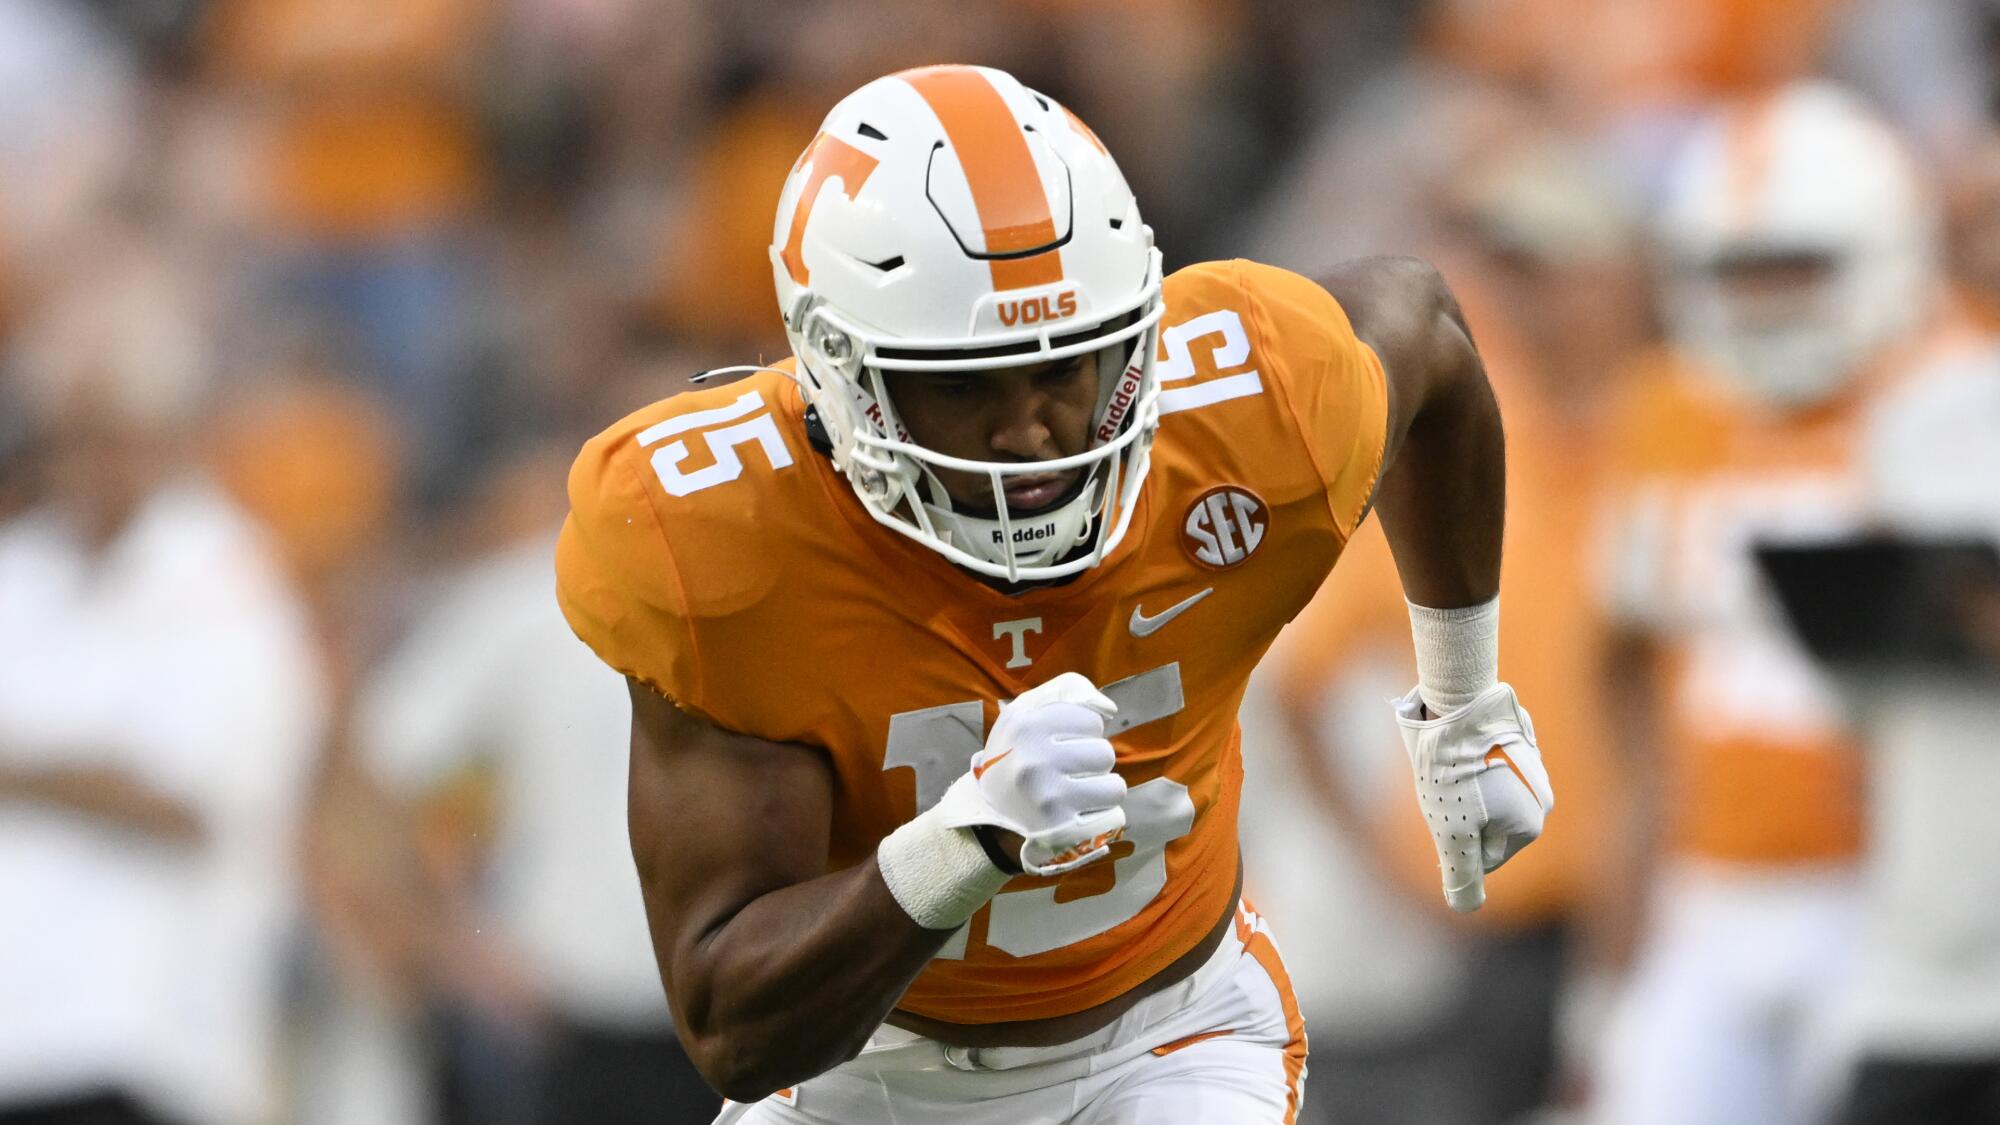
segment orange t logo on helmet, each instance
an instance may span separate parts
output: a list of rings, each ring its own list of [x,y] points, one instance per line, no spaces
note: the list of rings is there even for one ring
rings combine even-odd
[[[811,163],[812,169],[796,202],[789,235],[781,257],[792,278],[800,285],[808,285],[810,275],[801,252],[806,226],[824,183],[829,177],[839,176],[843,193],[852,200],[879,163],[876,158],[829,134],[820,133],[799,158],[797,168]]]

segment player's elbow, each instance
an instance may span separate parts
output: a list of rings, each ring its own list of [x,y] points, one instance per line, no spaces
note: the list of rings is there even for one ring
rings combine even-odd
[[[704,1078],[717,1092],[730,1101],[747,1104],[757,1102],[786,1086],[786,1082],[755,1057],[710,1055],[705,1059],[697,1058],[697,1066]]]
[[[708,1084],[728,1100],[741,1103],[755,1103],[785,1085],[773,1064],[772,1052],[745,1036],[723,1034],[691,1035],[683,1032],[684,1046],[697,1070]]]
[[[746,1044],[720,1045],[705,1051],[690,1050],[690,1056],[705,1081],[725,1098],[738,1103],[754,1103],[778,1091],[795,1085],[836,1066],[859,1053],[858,1049],[802,1067],[800,1056],[770,1049],[768,1045]]]
[[[867,1034],[814,1041],[779,1031],[746,1028],[692,1035],[683,1031],[684,1046],[698,1071],[715,1090],[733,1102],[751,1103],[826,1071],[858,1055],[866,1042]]]

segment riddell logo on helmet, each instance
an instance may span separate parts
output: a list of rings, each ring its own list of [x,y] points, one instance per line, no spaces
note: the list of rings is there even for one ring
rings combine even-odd
[[[880,404],[871,396],[861,393],[857,388],[855,392],[856,402],[860,404],[867,420],[873,424],[877,432],[886,433],[888,429],[888,424]],[[898,422],[896,433],[898,440],[909,441],[910,435]]]
[[[1136,397],[1141,381],[1141,363],[1135,360],[1124,372],[1107,406],[1105,415],[1095,434],[1096,441],[1100,443],[1108,442],[1119,432]]]
[[[997,306],[998,316],[1002,326],[1027,325],[1074,316],[1078,308],[1075,290],[1066,290],[1052,297],[1045,295],[1034,298],[999,302]]]
[[[1027,544],[1053,538],[1056,533],[1056,525],[1052,522],[1038,525],[1013,528],[1011,539],[1014,544]],[[992,533],[992,543],[1001,544],[1004,538],[1001,531],[995,529]]]

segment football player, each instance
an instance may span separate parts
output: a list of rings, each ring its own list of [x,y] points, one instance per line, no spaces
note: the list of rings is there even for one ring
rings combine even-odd
[[[1755,562],[1759,543],[1808,543],[1856,535],[1870,519],[1858,463],[1864,418],[1887,389],[1965,340],[1940,298],[1937,206],[1922,175],[1890,130],[1854,96],[1825,83],[1801,83],[1726,109],[1704,124],[1673,163],[1662,222],[1664,320],[1676,356],[1635,375],[1613,428],[1619,458],[1610,608],[1621,635],[1610,704],[1636,776],[1657,714],[1662,826],[1628,825],[1627,838],[1657,840],[1649,928],[1604,1041],[1599,1120],[1625,1125],[1820,1121],[1841,1060],[1842,1011],[1859,923],[1857,865],[1864,845],[1859,746],[1830,684],[1793,637]]]
[[[1306,1051],[1302,1022],[1265,922],[1242,900],[1236,829],[1241,768],[1235,712],[1256,659],[1306,602],[1371,506],[1381,509],[1410,602],[1421,683],[1396,705],[1452,904],[1470,910],[1483,900],[1483,874],[1536,836],[1551,799],[1527,716],[1495,671],[1503,478],[1501,422],[1461,314],[1434,270],[1412,259],[1361,261],[1318,283],[1249,261],[1207,263],[1166,276],[1132,195],[1102,142],[1065,108],[994,69],[939,65],[874,80],[836,105],[784,185],[770,254],[792,358],[740,381],[667,399],[622,420],[584,447],[570,478],[572,512],[558,548],[559,598],[575,631],[631,681],[630,829],[663,979],[690,1056],[731,1103],[723,1122],[1290,1122],[1299,1110]]]

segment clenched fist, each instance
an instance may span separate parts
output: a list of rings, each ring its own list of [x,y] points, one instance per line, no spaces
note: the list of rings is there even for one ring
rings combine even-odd
[[[982,750],[971,761],[969,770],[951,785],[937,807],[952,827],[991,826],[1022,837],[1019,860],[1024,871],[1038,875],[1061,874],[1103,858],[1124,830],[1126,782],[1114,770],[1115,754],[1104,734],[1104,721],[1116,713],[1116,705],[1080,673],[1064,673],[1004,704]]]

